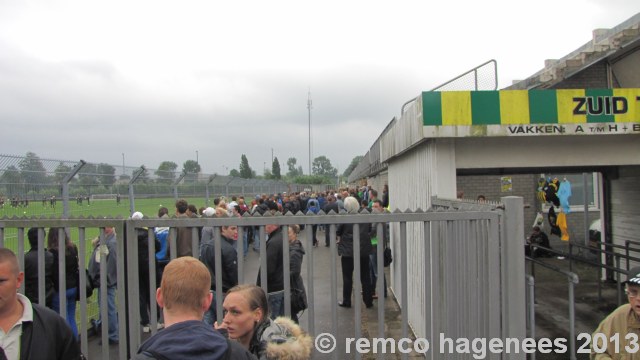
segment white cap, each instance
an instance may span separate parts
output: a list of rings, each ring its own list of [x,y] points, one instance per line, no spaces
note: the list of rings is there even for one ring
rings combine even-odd
[[[215,209],[211,207],[207,207],[203,212],[204,216],[209,217],[213,217],[215,214]]]
[[[143,214],[140,212],[134,212],[131,217],[132,219],[137,220],[143,219]]]

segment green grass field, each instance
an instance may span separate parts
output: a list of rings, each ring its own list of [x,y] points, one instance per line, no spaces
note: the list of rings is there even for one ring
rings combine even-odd
[[[87,216],[100,217],[121,217],[126,218],[130,216],[130,205],[128,199],[122,198],[120,205],[117,205],[115,200],[93,200],[89,206],[86,201],[81,205],[77,204],[75,200],[70,201],[69,206],[69,213],[71,217]],[[14,208],[7,204],[0,208],[0,218],[5,217],[11,218],[15,216],[18,217],[62,217],[63,209],[62,201],[58,201],[54,209],[48,205],[44,206],[39,202],[32,201],[27,207],[18,207]],[[135,211],[140,211],[147,217],[157,217],[158,209],[163,206],[168,208],[171,216],[175,211],[175,200],[172,198],[156,198],[152,199],[135,199]],[[4,235],[5,247],[17,251],[17,229],[6,229]],[[193,204],[197,207],[205,206],[206,200],[203,198],[185,198],[189,203]],[[99,235],[99,229],[87,229],[85,235],[87,241],[89,241]],[[78,229],[71,229],[70,234],[73,242],[77,244],[78,240]],[[90,255],[91,247],[89,243],[87,243],[87,257]],[[28,241],[25,238],[25,250],[29,249]]]
[[[128,199],[122,197],[121,204],[117,205],[115,200],[93,200],[89,206],[85,201],[81,207],[74,199],[69,204],[70,217],[88,216],[99,217],[130,217],[130,208]],[[15,217],[58,217],[62,216],[63,210],[62,201],[58,201],[55,208],[51,208],[47,202],[47,206],[43,206],[41,202],[30,202],[28,206],[14,208],[7,204],[0,208],[0,220],[4,217],[10,218]],[[159,198],[155,199],[135,199],[135,211],[139,211],[150,218],[157,217],[158,209],[163,206],[168,208],[171,216],[175,211],[175,200],[171,198]],[[18,231],[14,228],[6,228],[4,234],[4,246],[16,252],[18,248]],[[99,235],[99,229],[85,229],[86,248],[85,258],[87,265],[93,249],[90,241]],[[98,311],[96,290],[87,303],[87,315],[91,318],[97,318]],[[189,203],[193,203],[197,207],[205,206],[205,198],[185,198]],[[78,245],[79,237],[77,228],[70,228],[70,235],[73,242]],[[26,237],[27,229],[24,230],[24,250],[28,251],[30,246]],[[79,312],[75,316],[79,323]],[[50,229],[45,229],[47,235]],[[45,237],[45,248],[47,243]]]

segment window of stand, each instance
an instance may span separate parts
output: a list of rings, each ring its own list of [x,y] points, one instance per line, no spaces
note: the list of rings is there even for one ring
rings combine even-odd
[[[565,180],[571,182],[571,196],[569,199],[570,208],[572,212],[583,212],[585,203],[584,190],[584,178],[582,173],[574,174],[552,173],[545,173],[540,175],[548,181],[558,177],[560,182]],[[587,193],[587,202],[589,211],[596,211],[600,209],[598,192],[599,186],[597,173],[587,173],[586,179]],[[547,202],[542,205],[542,211],[547,212],[552,203]]]

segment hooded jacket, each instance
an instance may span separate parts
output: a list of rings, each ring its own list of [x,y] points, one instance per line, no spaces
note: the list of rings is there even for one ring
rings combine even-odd
[[[181,359],[206,360],[223,359],[228,347],[227,340],[219,333],[210,326],[201,321],[194,320],[190,320],[174,324],[159,332],[150,338],[142,344],[133,359],[137,360],[148,359]]]
[[[285,360],[304,360],[309,359],[311,355],[312,343],[311,337],[307,334],[296,324],[291,319],[284,317],[279,317],[274,320],[269,320],[262,323],[256,328],[248,350],[260,360],[270,360],[274,359]]]

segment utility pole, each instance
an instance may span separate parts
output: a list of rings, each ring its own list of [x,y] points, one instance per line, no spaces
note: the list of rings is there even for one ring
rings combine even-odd
[[[312,175],[311,171],[312,165],[312,151],[311,130],[311,118],[312,102],[310,93],[310,89],[309,88],[308,97],[307,107],[308,109],[308,120],[309,130],[308,128],[309,136],[309,155],[308,153],[309,161],[309,175]]]

